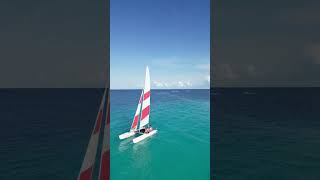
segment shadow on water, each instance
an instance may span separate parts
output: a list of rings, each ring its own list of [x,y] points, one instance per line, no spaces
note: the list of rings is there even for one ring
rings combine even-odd
[[[132,157],[134,162],[135,160],[135,167],[132,167],[138,170],[143,169],[143,171],[140,171],[138,175],[138,178],[141,179],[150,178],[152,175],[152,157],[150,149],[151,142],[153,138],[151,137],[148,138],[138,143],[132,145]]]
[[[120,141],[119,146],[118,148],[119,152],[123,152],[129,148],[132,143],[133,145],[132,140],[134,137],[131,137]]]

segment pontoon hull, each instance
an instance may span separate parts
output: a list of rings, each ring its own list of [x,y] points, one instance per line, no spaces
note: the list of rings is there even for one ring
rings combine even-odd
[[[119,138],[120,140],[128,138],[135,135],[136,133],[134,131],[131,131],[124,133],[120,135],[119,134]]]
[[[157,130],[154,130],[146,134],[144,134],[138,137],[133,139],[133,143],[137,143],[153,135],[157,133]]]

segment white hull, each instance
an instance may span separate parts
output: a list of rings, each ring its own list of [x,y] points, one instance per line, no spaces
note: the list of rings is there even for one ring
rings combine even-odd
[[[119,134],[119,138],[120,140],[128,138],[135,135],[136,133],[134,131],[131,131],[124,133],[120,135]]]
[[[138,137],[133,139],[133,143],[137,143],[147,138],[148,137],[149,137],[157,133],[157,130],[154,130],[146,134],[144,134]]]

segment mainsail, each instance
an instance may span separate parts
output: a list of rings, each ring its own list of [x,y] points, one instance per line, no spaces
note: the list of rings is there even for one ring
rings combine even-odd
[[[131,127],[130,131],[131,130],[137,130],[139,118],[140,113],[141,109],[142,100],[143,96],[143,91],[142,91],[139,101],[136,111]]]
[[[142,110],[140,123],[139,128],[140,129],[141,129],[145,126],[149,124],[150,105],[150,78],[149,69],[147,65],[146,69],[145,84],[143,92],[144,93],[143,96]]]
[[[103,144],[102,155],[99,179],[101,180],[105,180],[109,179],[109,166],[109,131],[109,92],[107,88],[106,87],[102,100],[97,117],[95,123],[94,128],[92,132],[84,159],[78,176],[78,180],[92,180],[93,171],[96,157],[97,150],[99,139],[99,135],[101,131],[101,127],[103,122],[103,117],[104,113],[107,120],[104,133],[104,140]],[[106,104],[107,101],[107,106]]]

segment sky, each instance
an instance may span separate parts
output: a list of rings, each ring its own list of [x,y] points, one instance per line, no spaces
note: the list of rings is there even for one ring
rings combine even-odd
[[[110,43],[111,87],[116,88],[141,88],[144,78],[145,65],[149,65],[152,84],[151,88],[208,88],[208,79],[213,87],[320,87],[320,0],[271,0],[265,1],[243,0],[214,0],[212,31],[211,37],[209,30],[209,0],[135,0],[110,0]],[[71,87],[89,88],[104,87],[108,79],[109,58],[108,51],[109,42],[108,19],[109,9],[106,1],[68,0],[34,0],[30,1],[4,0],[0,2],[0,88],[67,88]],[[209,38],[213,38],[211,63],[209,63]]]
[[[138,89],[143,87],[146,66],[150,68],[151,88],[158,89],[187,89],[209,88],[210,72],[210,0],[140,0],[136,1],[128,0],[110,0],[110,81],[111,89]]]
[[[320,87],[320,0],[271,0],[265,1],[243,0],[242,1],[234,0],[223,1],[215,0],[214,8],[212,12],[214,13],[213,24],[213,58],[211,62],[212,71],[211,78],[213,87]]]

